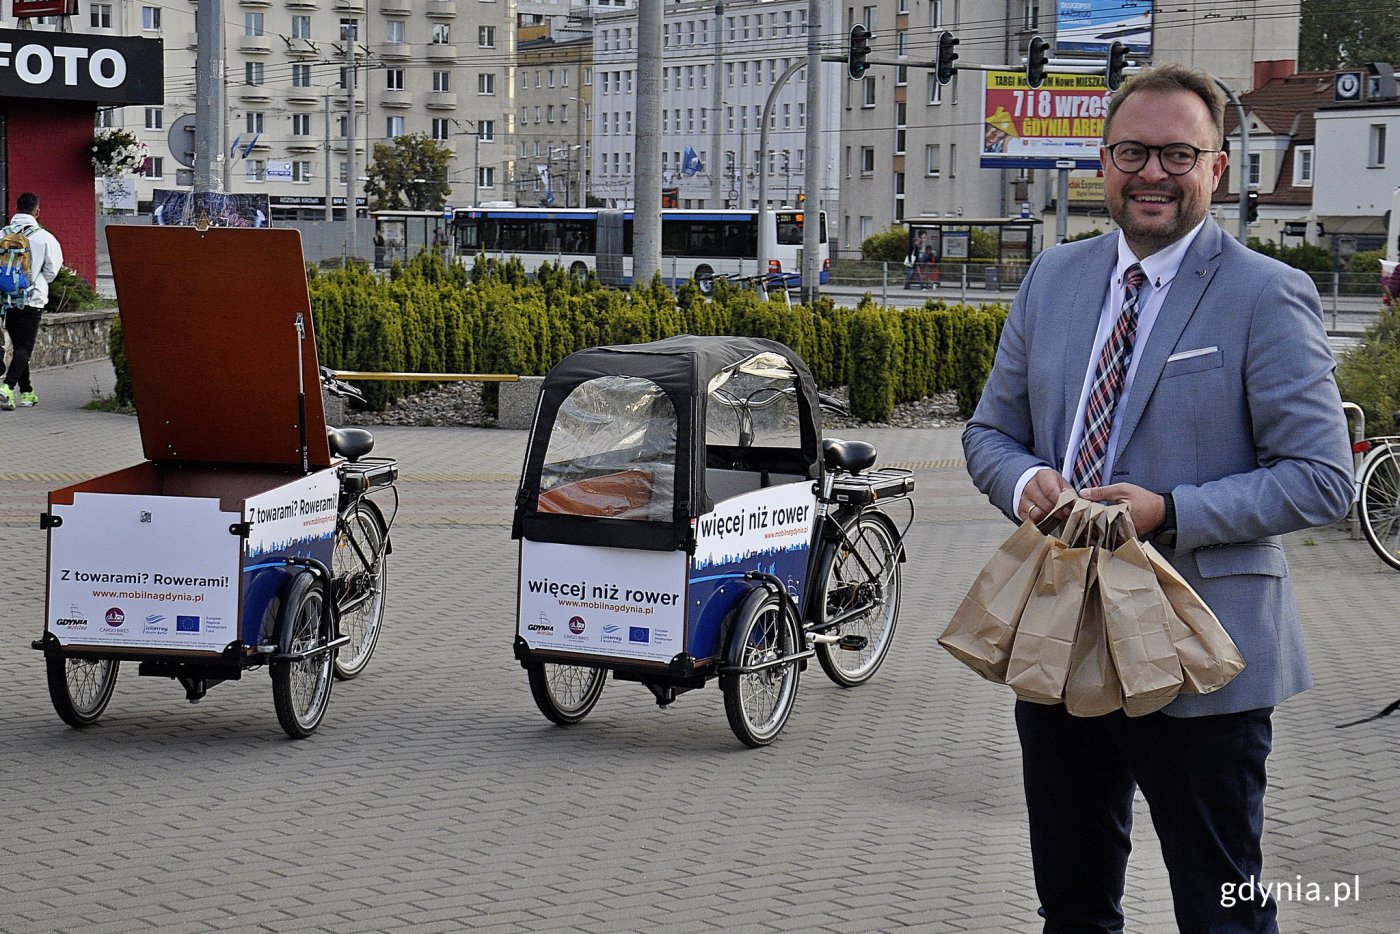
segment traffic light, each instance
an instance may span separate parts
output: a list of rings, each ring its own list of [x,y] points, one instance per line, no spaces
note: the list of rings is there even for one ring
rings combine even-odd
[[[940,85],[948,85],[957,72],[957,68],[954,63],[958,56],[954,49],[960,41],[949,31],[943,31],[939,35],[935,64],[936,78]]]
[[[848,73],[851,79],[856,80],[862,79],[870,67],[867,59],[870,51],[869,44],[872,36],[868,28],[861,24],[856,24],[851,28],[848,58]]]
[[[1048,60],[1048,53],[1049,43],[1038,35],[1030,39],[1026,62],[1026,79],[1030,89],[1038,89],[1044,82]]]
[[[1115,41],[1109,46],[1106,70],[1106,81],[1107,89],[1112,92],[1118,90],[1123,83],[1128,51],[1126,44],[1120,41]]]
[[[1246,219],[1248,223],[1255,223],[1258,219],[1259,195],[1257,190],[1249,190],[1246,196]]]

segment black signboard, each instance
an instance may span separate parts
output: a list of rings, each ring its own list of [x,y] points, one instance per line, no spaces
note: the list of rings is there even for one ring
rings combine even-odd
[[[0,29],[0,97],[85,101],[107,104],[162,104],[164,99],[163,78],[163,41],[153,39]]]

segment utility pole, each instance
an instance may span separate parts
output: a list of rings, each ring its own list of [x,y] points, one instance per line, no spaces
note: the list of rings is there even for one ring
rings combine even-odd
[[[332,192],[331,183],[332,150],[331,143],[331,94],[328,87],[325,92],[324,119],[324,187],[325,191],[324,212],[324,220],[328,222],[333,220]]]
[[[712,119],[710,152],[711,198],[710,209],[718,209],[724,205],[723,194],[724,175],[722,165],[723,147],[722,136],[721,111],[723,106],[723,86],[722,82],[723,62],[723,24],[724,4],[721,0],[715,4],[715,53],[712,80],[712,98],[711,107]]]
[[[342,26],[342,34],[345,44],[347,111],[347,155],[346,204],[348,227],[348,244],[345,255],[349,257],[357,256],[357,228],[356,187],[358,172],[356,147],[357,143],[356,122],[356,88],[355,43],[357,39],[357,20]]]
[[[635,133],[636,166],[635,171],[633,274],[633,287],[646,287],[660,270],[661,184],[660,144],[661,137],[660,92],[663,10],[660,2],[638,3],[638,80],[637,121]]]
[[[203,0],[196,13],[196,32],[199,45],[196,61],[196,104],[194,189],[197,194],[221,191],[226,157],[226,131],[224,35],[221,0]]]
[[[806,302],[810,305],[818,295],[820,270],[821,213],[824,208],[821,184],[822,149],[821,142],[821,39],[823,35],[822,9],[826,4],[821,0],[808,0],[807,28],[808,32],[806,103],[806,123],[804,163],[804,186],[806,201],[804,208],[802,282]]]

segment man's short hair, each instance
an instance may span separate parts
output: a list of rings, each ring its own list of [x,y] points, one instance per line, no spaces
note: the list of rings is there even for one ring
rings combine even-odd
[[[32,214],[39,205],[39,197],[33,193],[27,192],[20,195],[17,200],[17,209],[19,213]]]
[[[1136,92],[1145,91],[1164,93],[1185,92],[1196,94],[1204,103],[1217,130],[1219,145],[1224,146],[1224,124],[1225,100],[1211,76],[1201,69],[1187,67],[1178,63],[1168,63],[1155,67],[1146,69],[1131,78],[1111,99],[1104,124],[1103,133],[1104,141],[1107,142],[1113,117],[1126,99]]]

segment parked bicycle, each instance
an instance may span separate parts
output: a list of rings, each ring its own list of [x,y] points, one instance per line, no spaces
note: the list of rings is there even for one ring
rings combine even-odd
[[[1392,568],[1400,570],[1400,435],[1370,437],[1353,444],[1353,451],[1360,457],[1356,475],[1356,502],[1360,524],[1365,537],[1378,556]],[[1400,411],[1392,416],[1393,425],[1400,431]]]

